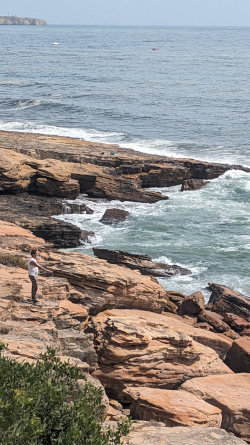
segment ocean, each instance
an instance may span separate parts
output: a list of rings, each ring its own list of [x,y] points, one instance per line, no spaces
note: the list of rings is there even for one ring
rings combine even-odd
[[[250,28],[130,27],[49,26],[45,27],[21,26],[0,26],[0,129],[69,136],[95,141],[115,143],[144,152],[177,157],[191,157],[197,159],[250,166],[249,132],[250,112],[250,51]],[[81,246],[78,250],[91,255],[93,245],[109,249],[119,249],[138,254],[148,254],[153,258],[169,264],[179,264],[191,269],[192,275],[159,280],[165,288],[190,293],[201,290],[208,299],[207,282],[218,282],[250,296],[249,260],[250,254],[250,174],[232,169],[199,191],[179,193],[180,186],[159,190],[170,196],[169,200],[147,205],[138,203],[97,201],[80,198],[96,211],[91,215],[64,214],[62,218],[96,234],[90,245]],[[129,210],[130,216],[126,222],[115,227],[104,226],[99,221],[106,208],[117,207]]]

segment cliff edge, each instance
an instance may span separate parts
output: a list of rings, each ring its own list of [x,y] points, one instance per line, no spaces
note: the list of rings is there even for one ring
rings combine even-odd
[[[38,26],[43,25],[47,25],[47,23],[45,20],[32,18],[26,18],[14,16],[0,16],[0,25],[34,25]]]

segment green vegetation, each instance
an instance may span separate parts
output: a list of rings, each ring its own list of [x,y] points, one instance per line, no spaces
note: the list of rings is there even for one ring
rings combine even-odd
[[[102,430],[102,415],[103,411],[102,400],[102,390],[88,383],[80,390],[77,383],[78,379],[83,378],[80,371],[76,367],[66,363],[62,363],[56,356],[54,350],[48,349],[47,353],[41,356],[40,360],[35,364],[23,363],[18,363],[4,356],[4,345],[0,345],[0,445],[117,445],[121,443],[121,437],[129,433],[130,421],[126,420],[120,423],[115,431],[110,429]]]
[[[10,254],[4,253],[0,253],[0,264],[1,264],[12,267],[17,267],[25,269],[27,269],[27,262],[21,257],[17,255]]]

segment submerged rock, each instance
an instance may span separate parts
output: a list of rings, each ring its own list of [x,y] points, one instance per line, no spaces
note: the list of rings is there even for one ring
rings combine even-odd
[[[133,254],[117,250],[110,250],[97,248],[93,248],[94,254],[99,258],[104,259],[110,263],[125,266],[131,269],[136,269],[140,271],[143,275],[151,275],[157,277],[168,277],[176,275],[186,275],[191,274],[191,271],[176,265],[167,265],[163,263],[159,263],[152,261],[151,257],[145,255],[141,255]]]
[[[187,179],[189,180],[185,180],[182,184],[181,191],[197,190],[202,188],[210,181],[206,181],[203,179]]]

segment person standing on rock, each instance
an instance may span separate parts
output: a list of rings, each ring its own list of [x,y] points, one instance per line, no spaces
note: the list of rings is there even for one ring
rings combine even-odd
[[[28,261],[28,272],[29,278],[32,284],[31,297],[31,299],[34,304],[37,303],[36,295],[38,287],[37,284],[38,271],[40,269],[48,273],[52,274],[52,270],[51,272],[50,270],[45,268],[38,263],[36,258],[37,256],[37,251],[38,250],[34,249],[31,252],[31,256]]]

